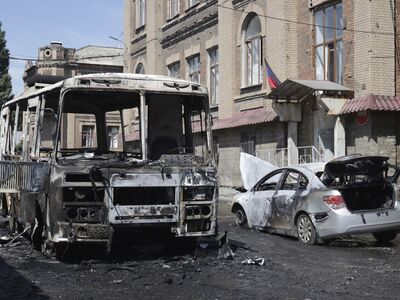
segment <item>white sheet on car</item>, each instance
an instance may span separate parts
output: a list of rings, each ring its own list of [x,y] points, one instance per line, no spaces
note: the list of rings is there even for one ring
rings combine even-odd
[[[246,190],[250,190],[259,180],[272,171],[279,168],[278,167],[268,162],[256,157],[246,153],[242,152],[240,154],[240,170],[242,178],[243,185]],[[311,171],[315,174],[319,172],[323,172],[326,163],[318,162],[316,163],[310,163],[294,165],[291,167],[302,167],[306,168]]]
[[[240,170],[242,178],[244,188],[249,190],[263,177],[270,172],[278,168],[278,167],[272,164],[261,159],[246,153],[242,152],[240,154]]]

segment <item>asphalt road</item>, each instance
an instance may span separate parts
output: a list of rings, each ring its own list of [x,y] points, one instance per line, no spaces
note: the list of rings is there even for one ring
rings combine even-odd
[[[176,254],[168,255],[157,247],[142,249],[128,248],[110,257],[106,257],[96,248],[74,249],[76,256],[72,256],[66,263],[44,257],[36,251],[31,252],[30,244],[24,239],[17,240],[11,247],[0,247],[0,299],[254,299],[398,299],[400,294],[400,259],[399,252],[400,238],[386,245],[376,243],[372,237],[368,235],[338,239],[327,245],[307,246],[292,238],[277,235],[273,235],[235,226],[229,210],[228,202],[234,193],[230,190],[222,189],[219,218],[220,232],[227,231],[231,247],[236,256],[229,260],[220,258],[219,251],[210,244],[203,243],[195,256],[188,254]],[[241,264],[244,260],[250,258],[264,258],[265,262],[264,266]]]

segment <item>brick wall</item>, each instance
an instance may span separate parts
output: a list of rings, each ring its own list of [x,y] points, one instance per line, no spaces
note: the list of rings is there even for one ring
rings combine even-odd
[[[314,29],[308,25],[304,24],[298,24],[296,32],[297,32],[298,45],[297,52],[297,66],[298,78],[305,79],[314,79],[314,72],[313,49],[313,41]],[[299,0],[297,8],[297,19],[304,23],[312,24],[313,22],[312,14],[309,8],[308,4],[308,0]]]
[[[356,96],[372,93],[373,94],[390,95],[394,95],[394,52],[393,21],[390,1],[374,1],[354,0],[354,27],[358,30],[354,34],[354,87]],[[376,34],[370,33],[371,32],[376,32]]]
[[[365,125],[361,126],[356,123],[354,115],[347,115],[345,120],[346,136],[346,146],[347,154],[359,153],[367,155],[381,155],[390,157],[390,162],[394,164],[400,163],[399,140],[400,142],[400,121],[396,112],[370,112],[368,123]]]
[[[275,121],[276,122],[262,124],[255,126],[246,126],[241,128],[237,128],[222,130],[218,130],[215,134],[218,138],[219,147],[218,152],[219,163],[218,168],[219,179],[222,186],[241,186],[242,184],[239,161],[240,157],[240,139],[241,133],[247,133],[256,137],[256,142],[255,149],[258,156],[263,159],[266,159],[265,155],[268,149],[284,148],[286,144],[286,123]]]

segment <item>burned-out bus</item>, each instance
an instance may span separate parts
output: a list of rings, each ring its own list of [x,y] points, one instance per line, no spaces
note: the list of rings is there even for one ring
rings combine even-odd
[[[2,212],[9,216],[11,230],[20,230],[27,226],[31,226],[34,245],[46,249],[62,249],[71,243],[96,242],[110,246],[116,233],[152,229],[176,240],[215,235],[217,228],[217,210],[218,188],[212,143],[211,126],[207,88],[196,83],[162,76],[130,74],[94,74],[74,77],[32,92],[12,100],[3,105],[1,113],[0,146],[0,187]]]

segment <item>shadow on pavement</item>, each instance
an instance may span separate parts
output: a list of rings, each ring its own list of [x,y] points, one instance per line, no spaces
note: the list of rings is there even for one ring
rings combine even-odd
[[[6,264],[4,260],[0,258],[0,299],[30,299],[34,300],[39,299],[51,299],[43,294],[42,290],[36,285],[25,278],[20,274],[13,268],[7,264]]]

